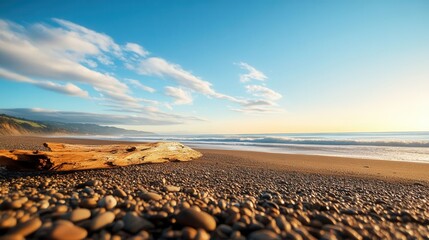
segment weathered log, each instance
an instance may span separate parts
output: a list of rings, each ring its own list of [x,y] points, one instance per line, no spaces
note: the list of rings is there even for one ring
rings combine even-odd
[[[132,145],[119,144],[115,145],[85,145],[54,143],[46,143],[43,145],[51,151],[12,150],[0,150],[0,165],[10,169],[29,170],[66,171],[105,168],[109,168],[146,163],[160,163],[174,161],[187,161],[199,158],[202,154],[180,143],[174,142],[161,142],[157,143],[148,143]]]

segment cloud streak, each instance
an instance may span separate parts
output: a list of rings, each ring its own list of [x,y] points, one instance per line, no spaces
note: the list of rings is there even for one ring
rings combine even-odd
[[[282,98],[282,95],[279,93],[267,87],[259,85],[247,85],[246,88],[247,92],[255,96],[274,101]]]
[[[165,94],[168,96],[172,97],[174,100],[173,104],[178,105],[182,105],[191,104],[193,101],[193,99],[189,92],[187,92],[183,89],[169,86],[166,87],[165,88]]]
[[[240,81],[244,83],[244,82],[248,82],[252,80],[256,80],[263,81],[267,80],[268,78],[264,73],[258,70],[252,66],[244,62],[241,62],[237,64],[240,68],[247,71],[248,72],[244,74],[240,74]]]

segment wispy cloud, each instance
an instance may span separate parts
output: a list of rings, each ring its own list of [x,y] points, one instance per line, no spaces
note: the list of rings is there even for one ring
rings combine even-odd
[[[139,81],[134,79],[129,79],[127,78],[123,80],[127,81],[130,84],[140,89],[150,93],[154,93],[156,90],[154,88],[147,86],[143,84]]]
[[[89,96],[88,92],[83,90],[77,86],[71,83],[67,83],[63,85],[49,81],[37,81],[29,78],[25,76],[19,75],[19,74],[7,71],[6,69],[0,68],[0,78],[3,78],[18,82],[29,83],[38,87],[59,93],[73,96],[77,96],[81,97],[86,98]]]
[[[283,96],[279,93],[267,87],[259,85],[247,85],[246,88],[247,92],[255,96],[264,98],[265,99],[272,100],[274,101],[279,99]]]
[[[56,21],[69,28],[78,31],[73,32],[63,28],[52,28],[39,24],[33,25],[27,28],[8,22],[0,20],[0,63],[2,67],[12,73],[24,76],[31,79],[39,79],[61,81],[65,82],[70,81],[91,85],[105,95],[110,96],[114,92],[116,96],[120,95],[132,98],[128,93],[128,89],[127,85],[110,75],[90,69],[79,63],[88,56],[99,57],[102,51],[107,51],[112,50],[115,54],[120,55],[120,49],[109,37],[99,34],[87,29],[65,21],[56,19]]]
[[[242,108],[237,108],[231,107],[229,108],[233,111],[245,113],[259,114],[264,113],[276,113],[284,111],[275,102],[282,98],[281,94],[265,86],[265,82],[264,85],[246,85],[245,88],[247,93],[254,97],[252,98],[238,101]],[[243,74],[240,74],[240,82],[244,83],[253,80],[265,81],[269,79],[264,73],[258,70],[254,67],[244,62],[236,63],[241,69],[247,70],[247,73]]]
[[[178,105],[191,104],[193,100],[193,99],[189,92],[186,91],[181,88],[171,87],[172,86],[169,86],[165,87],[165,94],[168,96],[172,97],[174,100],[173,104]]]
[[[180,85],[188,88],[199,93],[211,96],[215,96],[216,92],[212,87],[211,83],[202,79],[183,69],[180,65],[168,62],[164,59],[156,57],[153,57],[141,60],[138,64],[134,66],[129,67],[141,75],[152,76],[171,79],[175,81]]]
[[[127,43],[124,48],[127,51],[133,52],[137,54],[142,57],[145,57],[150,54],[150,53],[141,46],[135,43]]]
[[[252,66],[244,62],[240,62],[236,65],[240,66],[240,68],[245,70],[248,72],[244,74],[240,74],[240,81],[243,82],[248,82],[252,80],[255,80],[264,81],[268,79],[266,75],[262,72],[258,70]]]

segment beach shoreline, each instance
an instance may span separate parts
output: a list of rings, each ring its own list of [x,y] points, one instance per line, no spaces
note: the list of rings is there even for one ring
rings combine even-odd
[[[234,159],[238,166],[247,167],[260,167],[285,171],[294,171],[319,174],[373,178],[392,181],[420,181],[429,183],[429,164],[424,163],[385,160],[373,159],[366,159],[343,157],[315,155],[259,152],[255,151],[229,150],[225,150],[204,148],[194,148],[205,155],[209,154],[221,156],[226,159]],[[0,136],[0,147],[5,147],[10,146],[8,150],[18,148],[32,150],[43,150],[43,142],[60,142],[74,144],[92,144],[96,145],[113,144],[135,144],[138,142],[128,141],[87,139],[81,138],[66,138],[30,136]]]

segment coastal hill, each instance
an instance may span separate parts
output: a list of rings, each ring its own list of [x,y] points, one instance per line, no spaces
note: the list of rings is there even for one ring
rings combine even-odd
[[[48,134],[61,135],[132,135],[153,134],[149,132],[130,130],[115,127],[101,126],[96,124],[74,123],[68,123],[48,121],[34,121],[15,117],[3,114],[0,114],[0,135],[44,135]]]

